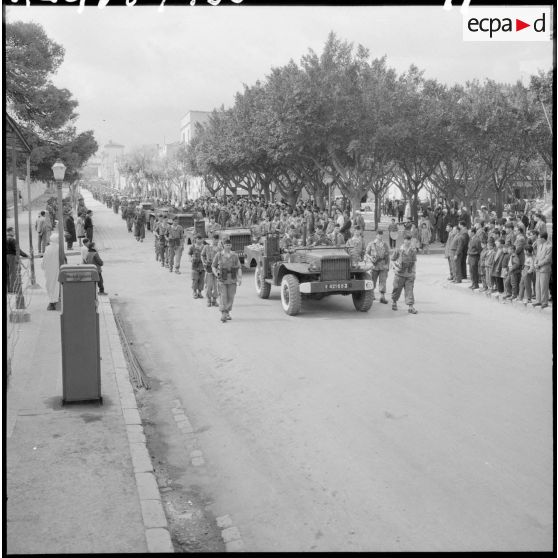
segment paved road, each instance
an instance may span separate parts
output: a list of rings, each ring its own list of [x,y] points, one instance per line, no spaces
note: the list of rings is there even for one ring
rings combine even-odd
[[[208,465],[202,488],[209,493],[215,515],[229,514],[241,532],[247,551],[504,551],[551,550],[553,533],[552,338],[550,320],[441,287],[447,272],[441,255],[419,256],[416,291],[418,315],[392,311],[389,305],[375,304],[369,314],[356,314],[349,296],[304,303],[302,315],[289,318],[281,309],[277,288],[266,301],[255,296],[252,273],[246,273],[233,310],[233,322],[221,324],[218,311],[191,297],[188,272],[178,277],[155,262],[151,232],[140,245],[126,231],[124,221],[99,203],[85,200],[95,211],[96,239],[105,263],[105,285],[133,337],[136,350],[149,374],[179,397],[194,427]],[[182,484],[203,482],[184,465]],[[164,444],[178,443],[166,429]],[[183,257],[183,271],[188,269],[188,256]]]

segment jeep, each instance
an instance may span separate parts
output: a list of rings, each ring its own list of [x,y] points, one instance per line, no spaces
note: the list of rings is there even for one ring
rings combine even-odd
[[[230,238],[232,245],[231,247],[232,251],[236,252],[239,257],[240,263],[243,264],[246,257],[244,248],[252,243],[252,234],[249,228],[237,227],[239,228],[228,227],[228,228],[214,231],[219,234],[219,237],[222,242],[226,238]]]
[[[279,235],[271,234],[264,237],[263,250],[254,274],[256,292],[260,298],[267,299],[270,294],[271,286],[280,286],[281,304],[287,314],[293,316],[301,312],[301,301],[308,298],[320,300],[325,296],[337,294],[346,295],[351,294],[355,309],[360,312],[369,312],[373,302],[373,285],[370,274],[353,261],[345,247],[322,246],[294,248],[282,254],[279,247]]]
[[[205,225],[205,220],[195,220],[195,215],[192,213],[188,214],[182,214],[189,216],[188,225],[182,225],[184,228],[184,233],[185,245],[189,245],[193,244],[196,235],[200,234],[203,239],[207,238],[207,235]]]

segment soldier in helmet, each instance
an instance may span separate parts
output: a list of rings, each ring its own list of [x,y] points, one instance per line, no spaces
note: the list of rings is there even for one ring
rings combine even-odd
[[[181,255],[180,247],[182,242],[183,247],[184,228],[173,218],[168,218],[168,226],[165,234],[167,245],[167,251],[169,267],[170,272],[172,273],[173,267],[176,263],[176,256],[179,250]],[[179,269],[180,265],[180,256],[176,267],[176,273],[180,273]]]
[[[409,306],[408,312],[414,315],[418,313],[414,306],[414,285],[416,270],[417,250],[412,246],[411,242],[412,236],[410,232],[405,232],[402,247],[395,250],[392,256],[393,266],[395,274],[392,290],[392,309],[397,310],[397,302],[403,289],[405,290],[405,303]]]
[[[162,214],[158,216],[158,221],[155,225],[153,229],[155,240],[156,261],[161,261],[161,266],[164,267],[165,265],[166,237],[167,224],[165,223],[165,219]]]
[[[221,320],[223,323],[231,319],[230,312],[232,308],[236,291],[236,287],[241,285],[242,271],[240,261],[237,254],[231,251],[231,241],[227,237],[223,244],[223,251],[218,253],[214,258],[212,264],[213,272],[217,278],[219,283]]]
[[[189,249],[189,255],[191,256],[192,268],[192,280],[193,298],[203,298],[201,291],[203,290],[204,286],[205,270],[201,255],[204,246],[204,242],[200,234],[197,234],[194,242]]]
[[[387,277],[389,268],[389,257],[390,259],[389,249],[383,238],[383,230],[377,230],[375,239],[368,244],[366,250],[366,255],[370,260],[372,265],[371,274],[373,285],[373,292],[375,291],[377,281],[379,284],[380,297],[380,302],[384,304],[388,303],[385,297]]]
[[[217,299],[219,296],[219,292],[217,279],[213,272],[212,263],[215,257],[220,250],[219,245],[219,236],[216,232],[212,237],[211,244],[206,244],[203,248],[201,254],[202,261],[205,267],[205,271],[207,306],[217,306]]]

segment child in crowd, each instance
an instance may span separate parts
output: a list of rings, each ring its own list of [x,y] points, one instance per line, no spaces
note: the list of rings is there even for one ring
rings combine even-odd
[[[510,300],[508,299],[516,300],[518,295],[521,270],[521,263],[514,244],[509,241],[506,245],[509,256],[508,259],[507,273],[504,286],[506,295],[503,299]]]
[[[518,298],[525,303],[530,303],[533,295],[532,284],[532,278],[534,275],[534,265],[533,250],[532,246],[528,245],[524,248],[525,258],[521,275]]]
[[[505,254],[504,247],[505,240],[500,238],[496,242],[495,246],[496,246],[493,264],[491,272],[492,284],[492,291],[502,293],[504,292],[503,276],[503,262]]]
[[[486,259],[488,251],[487,243],[483,240],[481,243],[481,251],[479,261],[479,274],[482,285],[481,292],[487,291],[488,287],[486,269]]]

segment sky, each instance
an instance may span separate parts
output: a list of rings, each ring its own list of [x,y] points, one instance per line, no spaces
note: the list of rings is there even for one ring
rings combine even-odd
[[[214,7],[198,1],[195,6],[165,7],[161,13],[156,5],[130,7],[86,7],[80,15],[76,5],[6,6],[7,22],[32,21],[41,24],[50,38],[65,47],[65,60],[52,80],[56,86],[68,88],[79,103],[77,131],[93,130],[101,147],[110,140],[125,145],[127,151],[138,145],[171,143],[180,139],[180,119],[190,110],[209,110],[233,105],[235,93],[267,76],[272,68],[287,64],[292,58],[297,64],[310,48],[320,53],[330,31],[334,31],[340,39],[368,47],[373,58],[386,55],[388,65],[403,73],[413,63],[425,72],[426,78],[434,78],[449,85],[488,78],[503,82],[528,81],[529,75],[553,67],[552,42],[463,42],[462,37],[462,17],[458,6],[448,11],[439,6],[252,6],[227,2]]]

